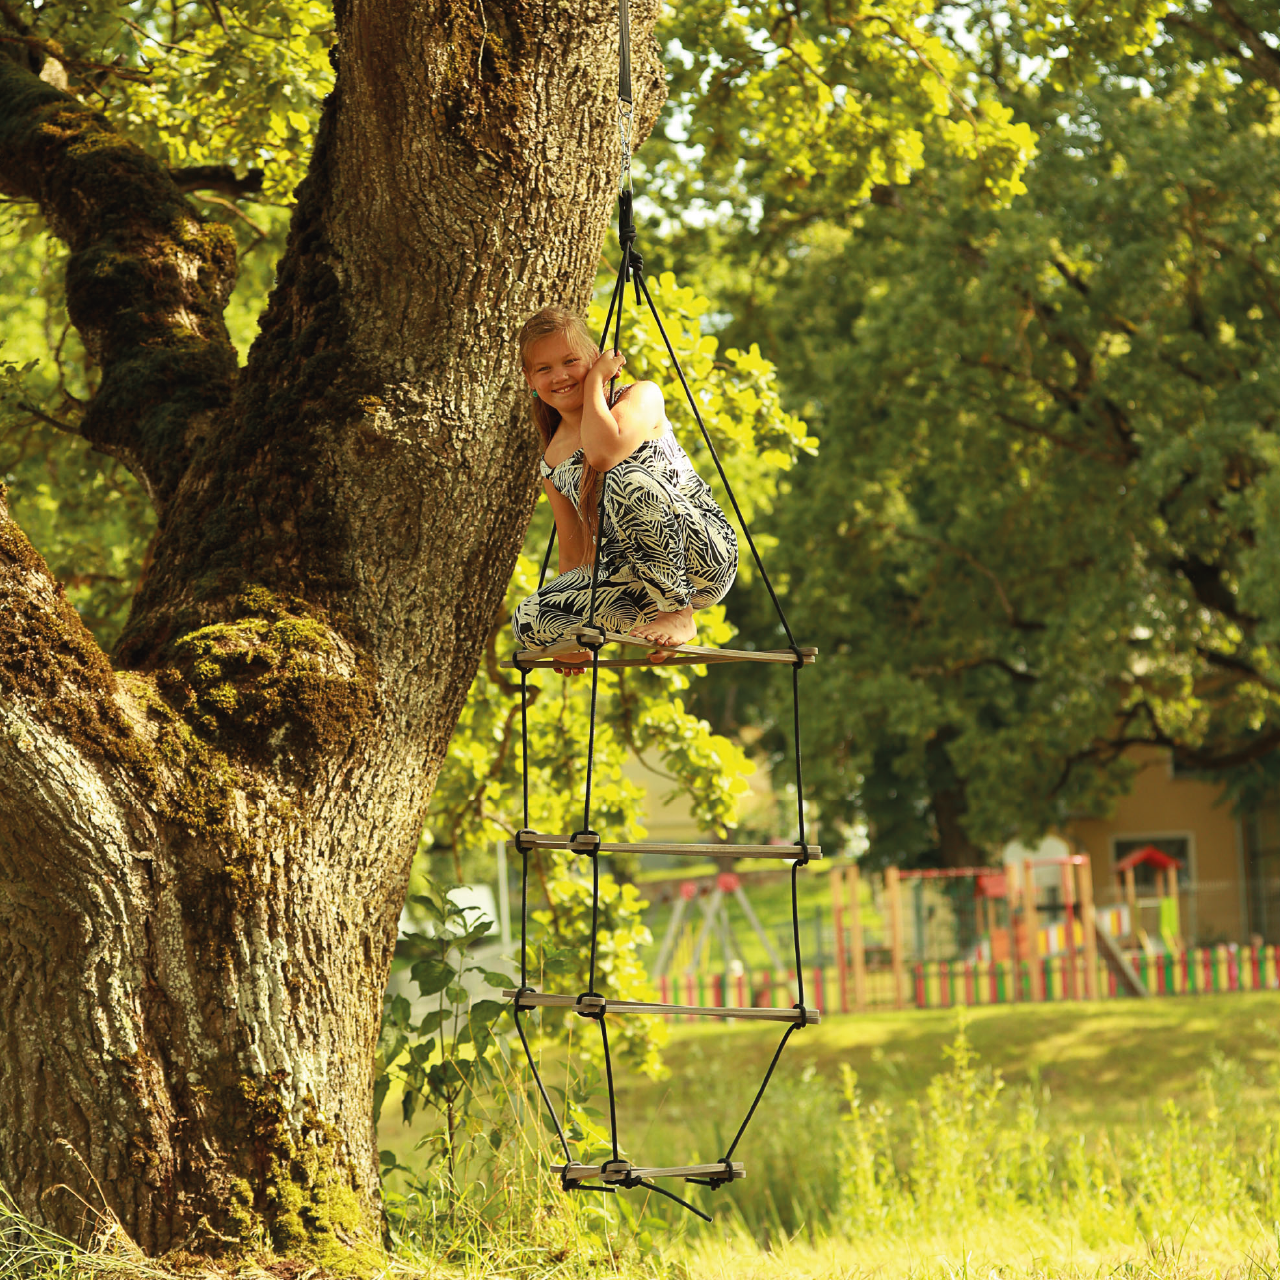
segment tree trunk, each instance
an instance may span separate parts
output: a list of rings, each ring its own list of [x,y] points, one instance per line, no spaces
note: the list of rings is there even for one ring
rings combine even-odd
[[[237,1241],[324,1252],[378,1247],[380,1208],[371,1103],[373,1049],[409,864],[436,774],[531,513],[537,443],[520,407],[515,332],[525,315],[548,302],[585,305],[610,209],[615,168],[616,13],[606,4],[567,7],[349,0],[338,5],[338,69],[261,332],[239,377],[221,319],[235,264],[221,228],[203,225],[166,172],[78,102],[0,58],[0,190],[38,201],[71,250],[67,306],[104,376],[84,434],[138,473],[160,512],[159,532],[113,665],[101,653],[0,501],[0,974],[0,1179],[31,1218],[76,1234],[90,1209],[112,1213],[147,1251],[215,1251]],[[633,8],[640,137],[652,123],[662,96],[649,3]]]
[[[969,837],[964,821],[968,809],[964,779],[958,775],[947,751],[947,743],[957,735],[948,725],[926,744],[925,754],[932,808],[938,844],[939,859],[942,866],[948,868],[980,866],[988,862],[988,854]]]

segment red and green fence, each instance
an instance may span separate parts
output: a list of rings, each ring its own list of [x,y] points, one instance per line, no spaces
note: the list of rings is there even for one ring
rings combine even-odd
[[[1032,965],[1038,962],[923,962],[913,967],[913,1003],[921,1008],[992,1004],[1041,999],[1052,1001],[1084,998],[1088,988],[1084,956],[1059,954],[1038,959],[1041,997],[1035,989]],[[1223,945],[1159,954],[1134,953],[1127,957],[1146,990],[1153,996],[1280,989],[1280,973],[1277,947]],[[1099,958],[1094,988],[1099,999],[1128,995],[1117,972]]]
[[[869,970],[866,976],[866,1008],[913,1007],[930,1008],[1084,999],[1091,985],[1100,999],[1128,996],[1118,974],[1099,957],[1094,984],[1088,984],[1084,955],[1047,955],[1036,961],[927,961],[913,965],[904,976],[903,990],[895,992],[892,970]],[[1280,948],[1271,945],[1255,947],[1227,944],[1162,954],[1130,953],[1127,959],[1151,996],[1280,990]],[[661,1003],[710,1007],[788,1007],[796,1001],[794,971],[776,974],[765,971],[741,974],[697,973],[665,977],[657,981]],[[837,973],[832,967],[806,970],[806,1004],[821,1010],[837,1012],[841,1003]]]

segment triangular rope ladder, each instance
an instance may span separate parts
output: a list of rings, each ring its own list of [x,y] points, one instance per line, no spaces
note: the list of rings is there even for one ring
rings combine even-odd
[[[600,342],[602,350],[613,323],[614,349],[621,350],[621,319],[627,283],[633,283],[637,306],[643,298],[656,325],[788,641],[786,649],[764,651],[715,649],[691,644],[667,647],[605,630],[595,624],[599,550],[594,558],[586,623],[569,639],[545,649],[518,651],[506,666],[520,671],[523,793],[523,827],[512,842],[522,858],[521,897],[520,987],[502,994],[512,1000],[513,1018],[535,1082],[563,1150],[564,1163],[556,1168],[564,1191],[589,1190],[608,1192],[639,1187],[655,1191],[710,1222],[710,1216],[652,1179],[678,1178],[715,1189],[745,1175],[744,1166],[732,1158],[764,1095],[787,1041],[797,1028],[819,1022],[820,1014],[805,1005],[797,894],[797,871],[822,852],[806,842],[799,706],[799,671],[815,661],[817,650],[798,646],[649,290],[640,254],[636,252],[630,169],[631,96],[627,0],[620,0],[620,57],[619,96],[623,159],[619,200],[619,239],[622,255]],[[606,843],[591,826],[592,781],[599,669],[650,664],[647,657],[601,658],[601,650],[610,645],[663,651],[666,664],[704,664],[747,661],[790,664],[792,670],[793,730],[798,840],[793,845],[645,844]],[[679,1006],[610,999],[596,991],[600,855],[613,852],[790,859],[791,910],[797,1003],[790,1009]],[[758,1090],[725,1154],[715,1163],[670,1167],[640,1167],[621,1157],[607,1018],[627,1014],[686,1014],[787,1024]],[[565,665],[556,655],[586,650],[591,656],[591,689],[582,828],[571,834],[550,835],[530,829],[528,757],[528,678],[530,670]],[[575,1162],[563,1128],[542,1080],[522,1022],[521,1013],[537,1007],[570,1009],[599,1024],[606,1075],[612,1159],[598,1166]],[[560,849],[591,859],[592,913],[588,989],[577,996],[538,991],[528,984],[528,877],[530,853],[542,849]],[[604,501],[610,473],[601,473],[597,529],[604,530]],[[554,527],[539,578],[539,589],[545,581],[555,537]]]

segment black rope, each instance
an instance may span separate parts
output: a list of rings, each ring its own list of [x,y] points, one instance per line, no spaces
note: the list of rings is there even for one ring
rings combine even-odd
[[[678,1195],[661,1187],[645,1178],[637,1178],[636,1185],[653,1191],[674,1201],[707,1222],[713,1222],[712,1217]],[[687,1181],[696,1181],[691,1178]]]
[[[555,1109],[548,1095],[537,1068],[520,1019],[519,993],[513,1003],[513,1018],[533,1076],[540,1094],[551,1117],[567,1162],[572,1162],[572,1155]]]
[[[801,1023],[792,1023],[785,1031],[758,1091],[740,1127],[722,1159],[727,1168],[732,1155],[743,1135],[765,1093],[774,1070],[787,1041]]]
[[[687,400],[747,541],[757,568],[765,585],[798,663],[801,659],[801,654],[779,599],[765,568],[761,557],[733,491],[721,461],[698,409],[697,404],[653,300],[642,272],[638,272],[636,278],[662,337],[676,373],[685,392]]]
[[[798,803],[798,827],[799,841],[802,851],[802,865],[809,861],[805,832],[804,789],[802,767],[799,703],[799,676],[800,664],[794,664],[792,668],[793,694],[793,719],[795,766]]]
[[[599,856],[597,851],[590,854],[592,866],[592,918],[588,994],[600,994],[595,991],[595,975],[597,956],[597,937],[599,886]]]
[[[797,859],[792,863],[791,874],[793,938],[797,988],[797,1007],[801,1012],[803,1022],[805,1012],[804,989],[804,978],[802,965],[798,916],[797,871],[799,867],[807,862],[807,855],[802,859]]]
[[[530,829],[529,784],[528,759],[528,669],[521,665],[521,719],[523,822],[522,833]],[[521,892],[521,990],[527,986],[527,890],[529,855],[528,848],[518,834],[516,843],[522,855]]]
[[[608,1040],[605,1014],[603,1007],[598,1020],[602,1038],[603,1054],[606,1070],[611,1132],[611,1143],[614,1161],[621,1160],[619,1148],[615,1095],[611,1058]]]
[[[556,538],[556,528],[553,520],[551,531],[546,550],[543,559],[539,579],[538,588],[540,591],[544,584]]]

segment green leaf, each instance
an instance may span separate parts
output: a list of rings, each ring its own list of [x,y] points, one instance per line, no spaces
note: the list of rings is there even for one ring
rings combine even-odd
[[[373,1117],[376,1124],[380,1115],[383,1104],[389,1091],[391,1083],[390,1077],[385,1074],[380,1074],[375,1079],[373,1101]]]
[[[439,1029],[444,1022],[453,1015],[450,1009],[436,1009],[424,1016],[418,1027],[419,1035],[426,1035]]]
[[[481,1024],[490,1024],[508,1012],[510,1006],[508,1002],[495,1000],[480,1000],[472,1004],[467,1011],[467,1020],[474,1026]]]
[[[425,997],[437,994],[446,989],[456,976],[456,968],[435,957],[429,957],[418,961],[412,967],[410,973],[421,994]]]

